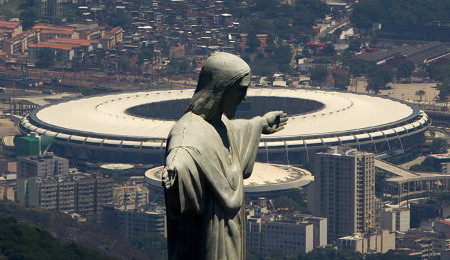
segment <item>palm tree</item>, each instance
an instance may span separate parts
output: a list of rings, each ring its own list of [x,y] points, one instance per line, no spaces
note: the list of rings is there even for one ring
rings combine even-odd
[[[420,99],[419,102],[423,101],[422,100],[422,98],[425,94],[425,90],[422,89],[415,92],[416,97],[417,96],[419,96]]]

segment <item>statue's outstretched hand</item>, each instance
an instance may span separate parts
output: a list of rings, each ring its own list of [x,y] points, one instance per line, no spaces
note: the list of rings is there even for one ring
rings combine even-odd
[[[169,166],[171,165],[167,166],[163,169],[162,178],[163,187],[165,187],[165,189],[169,189],[170,188],[174,185],[177,172],[176,168],[173,166]]]
[[[267,120],[267,124],[264,124],[262,132],[264,134],[272,134],[281,130],[285,128],[284,127],[287,123],[288,119],[287,114],[282,111],[272,111],[267,113],[262,117]]]

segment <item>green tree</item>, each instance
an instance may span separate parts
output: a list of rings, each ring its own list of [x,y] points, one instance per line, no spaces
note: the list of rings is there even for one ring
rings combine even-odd
[[[360,252],[353,252],[347,251],[337,250],[333,248],[316,248],[306,255],[299,259],[306,260],[339,260],[362,260],[363,258]]]
[[[186,73],[190,72],[193,68],[192,61],[186,58],[178,58],[171,60],[166,69],[167,74],[172,76]]]
[[[159,233],[149,232],[150,233],[145,233],[137,236],[132,240],[132,244],[149,256],[149,259],[162,260],[167,259],[167,241],[165,237]]]
[[[406,255],[408,254],[396,254],[390,251],[386,252],[388,253],[383,254],[379,253],[375,254],[368,254],[365,259],[368,260],[417,260],[417,257]]]
[[[79,9],[78,10],[78,5],[70,3],[64,3],[63,8],[63,12],[64,16],[67,20],[68,21],[75,21],[81,17],[81,13]]]
[[[144,46],[143,46],[140,51],[138,55],[138,59],[137,63],[140,65],[143,64],[144,60],[146,59],[151,60],[153,58],[154,54],[153,50],[151,48]]]
[[[33,9],[31,8],[25,8],[21,13],[19,18],[22,23],[22,27],[24,31],[27,30],[35,25],[36,15]]]
[[[447,101],[450,94],[450,77],[445,77],[441,83],[437,84],[437,88],[439,91],[437,98],[440,101],[446,102]]]
[[[274,60],[272,56],[268,56],[261,59],[256,59],[250,63],[249,63],[252,69],[252,73],[256,75],[263,76],[273,76],[274,73],[278,71],[278,65],[276,61]]]
[[[320,85],[326,78],[328,74],[327,69],[325,66],[316,66],[315,68],[311,69],[310,74],[310,78],[314,85]]]
[[[439,154],[446,153],[447,151],[447,143],[446,139],[434,139],[431,144],[430,148],[430,152],[433,154]]]
[[[324,51],[322,51],[324,55],[329,56],[330,56],[330,57],[335,55],[336,53],[336,51],[333,44],[329,43],[328,43],[324,45],[323,50]]]
[[[350,17],[351,22],[358,28],[372,29],[373,23],[381,23],[384,28],[391,30],[400,30],[406,27],[412,28],[413,26],[425,25],[434,21],[442,21],[440,22],[447,25],[450,21],[448,4],[448,0],[398,0],[394,1],[388,0],[366,0],[364,1],[360,1],[353,6],[353,11]]]
[[[376,70],[376,64],[375,62],[371,62],[360,59],[356,59],[350,64],[349,68],[349,72],[352,76],[357,77],[370,74],[368,73],[375,70]]]
[[[55,54],[53,50],[49,48],[41,48],[38,53],[37,58],[36,66],[40,68],[48,68],[54,65],[55,59],[56,58]]]
[[[307,58],[312,56],[311,55],[311,54],[308,48],[303,48],[302,51],[302,55]]]
[[[415,92],[416,97],[417,96],[419,96],[419,100],[421,103],[422,99],[422,98],[425,94],[425,90],[422,89]]]
[[[358,40],[352,40],[349,42],[349,46],[347,50],[353,52],[359,52],[361,49],[361,42]]]
[[[283,45],[275,49],[273,57],[276,62],[277,62],[277,66],[280,72],[287,73],[291,72],[290,71],[290,64],[292,57],[292,53],[290,47],[286,45]]]
[[[103,256],[97,252],[89,250],[73,243],[63,245],[48,233],[37,227],[29,227],[24,225],[18,224],[14,218],[0,218],[0,258],[5,259],[93,259],[111,259],[111,258]]]
[[[376,94],[378,94],[380,89],[381,88],[385,88],[387,83],[392,81],[393,77],[393,70],[391,67],[387,66],[381,66],[383,67],[378,67],[374,70],[369,72],[369,81],[367,87],[367,91],[372,91]]]
[[[129,70],[130,60],[126,58],[121,58],[118,63],[118,64],[120,71],[125,72]]]
[[[397,79],[406,78],[410,78],[415,68],[415,67],[414,63],[407,61],[406,61],[398,64],[397,68],[396,77]]]
[[[305,201],[304,197],[299,189],[291,189],[280,192],[278,197],[277,197],[273,200],[275,209],[276,208],[288,208],[291,210],[303,211],[307,211],[307,205]]]
[[[350,77],[348,74],[342,73],[333,73],[333,75],[335,82],[335,88],[339,90],[347,90],[349,85],[350,85]]]
[[[128,15],[123,12],[113,11],[109,13],[108,19],[108,23],[109,25],[114,27],[119,26],[123,28],[127,28],[130,24],[130,19]]]
[[[441,170],[441,166],[439,162],[435,160],[434,161],[431,157],[427,157],[421,164],[417,164],[410,167],[410,170],[414,171],[423,172],[440,172]]]
[[[443,63],[445,64],[435,64],[427,66],[427,71],[430,75],[431,78],[437,81],[441,81],[441,82],[445,80],[445,78],[449,77],[450,73],[450,64]]]
[[[247,39],[246,44],[248,47],[247,51],[251,53],[254,53],[259,46],[260,48],[260,40],[256,37],[256,33],[254,32],[250,32],[248,35]]]

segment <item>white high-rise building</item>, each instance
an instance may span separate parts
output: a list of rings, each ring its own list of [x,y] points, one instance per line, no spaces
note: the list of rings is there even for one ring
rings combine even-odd
[[[340,237],[351,235],[355,233],[362,233],[376,227],[375,218],[375,167],[374,163],[375,159],[373,153],[360,152],[355,149],[349,149],[345,150],[338,148],[332,148],[329,152],[316,154],[314,169],[314,174],[315,180],[309,192],[308,206],[311,212],[315,215],[328,218],[328,241],[334,240]]]
[[[324,247],[327,243],[327,222],[326,218],[316,217],[304,215],[295,217],[284,216],[276,220],[268,215],[261,217],[249,217],[246,222],[246,244],[248,249],[262,257],[270,257],[275,251],[284,255],[290,255],[294,256],[303,253],[307,253],[318,247]]]

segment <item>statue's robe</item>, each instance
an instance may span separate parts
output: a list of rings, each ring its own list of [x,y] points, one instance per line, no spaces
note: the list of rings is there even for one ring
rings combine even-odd
[[[166,158],[166,166],[175,168],[175,183],[165,190],[167,213],[167,227],[169,259],[245,259],[245,212],[243,179],[249,177],[252,171],[263,126],[263,118],[257,117],[250,120],[228,120],[224,115],[222,118],[229,141],[229,147],[227,147],[215,127],[196,114],[188,111],[177,123],[170,132],[167,145]]]

